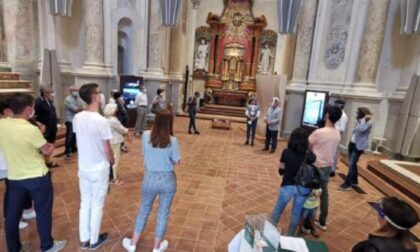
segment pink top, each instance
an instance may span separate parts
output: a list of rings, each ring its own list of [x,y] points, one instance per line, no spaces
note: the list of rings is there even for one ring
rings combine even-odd
[[[316,155],[316,159],[315,166],[319,168],[325,167],[332,166],[334,157],[337,150],[338,145],[341,139],[340,132],[335,128],[329,127],[325,127],[315,130],[309,137],[309,145],[312,152]]]

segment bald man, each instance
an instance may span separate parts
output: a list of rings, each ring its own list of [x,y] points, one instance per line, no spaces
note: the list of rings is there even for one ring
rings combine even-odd
[[[82,110],[82,101],[79,96],[78,91],[78,87],[72,85],[69,89],[69,95],[65,98],[64,102],[65,110],[65,119],[66,131],[65,152],[66,156],[65,157],[66,161],[70,158],[70,154],[77,152],[76,141],[76,137],[73,131],[73,121],[74,115]]]

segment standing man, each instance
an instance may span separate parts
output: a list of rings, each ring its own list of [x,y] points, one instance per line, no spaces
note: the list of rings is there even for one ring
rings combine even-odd
[[[346,129],[347,124],[348,122],[348,118],[345,112],[344,113],[345,101],[343,100],[339,99],[335,101],[334,105],[339,108],[340,108],[342,112],[342,116],[340,118],[335,124],[335,128],[339,131],[341,137],[341,139]],[[334,177],[336,172],[337,166],[337,161],[339,155],[339,151],[337,148],[337,150],[334,157],[331,174],[330,173],[330,177]]]
[[[137,106],[137,117],[135,127],[135,136],[139,136],[143,133],[146,121],[146,117],[148,110],[148,102],[147,91],[143,84],[141,84],[140,87],[140,91],[137,95],[135,99],[135,103]]]
[[[41,86],[40,91],[40,97],[36,98],[35,103],[35,118],[37,122],[39,122],[45,126],[44,138],[46,139],[48,143],[54,144],[56,139],[57,129],[57,121],[58,123],[55,107],[52,102],[53,98],[53,91],[52,86],[46,85],[45,86]],[[52,157],[46,157],[47,166],[51,168],[60,166],[56,162],[52,161]]]
[[[309,146],[311,150],[316,156],[316,160],[314,164],[317,167],[321,177],[321,187],[322,191],[320,197],[320,214],[319,219],[315,221],[316,226],[325,232],[327,229],[326,223],[328,212],[328,184],[334,157],[341,138],[339,131],[335,128],[335,124],[340,118],[342,114],[341,109],[337,107],[326,105],[324,116],[325,120],[325,126],[314,131],[309,137]]]
[[[247,106],[245,114],[247,118],[247,127],[246,140],[245,145],[249,145],[249,138],[251,141],[251,146],[255,145],[254,144],[255,134],[258,120],[260,113],[260,109],[257,103],[257,99],[254,97],[250,99],[250,104]]]
[[[189,97],[187,104],[188,104],[188,110],[190,122],[189,123],[188,133],[191,134],[192,134],[191,128],[192,129],[194,130],[194,134],[200,134],[200,132],[196,129],[195,118],[197,112],[197,108],[198,100],[200,96],[200,94],[199,92],[195,92],[193,97]]]
[[[277,139],[279,130],[279,126],[281,115],[281,110],[279,107],[279,101],[280,101],[278,97],[274,97],[272,100],[271,106],[269,107],[265,116],[264,122],[266,123],[266,132],[265,147],[261,150],[264,151],[268,151],[269,149],[270,143],[271,141],[271,146],[270,153],[274,153],[276,149],[277,145]]]
[[[75,86],[71,86],[69,89],[70,95],[66,97],[64,102],[65,108],[65,121],[66,129],[65,152],[66,155],[64,159],[68,160],[71,153],[75,153],[77,151],[76,142],[76,137],[73,131],[73,119],[76,113],[80,112],[83,109],[81,100],[78,93],[78,88]]]
[[[352,189],[352,187],[358,186],[358,166],[357,164],[360,157],[364,150],[368,148],[369,143],[368,141],[369,137],[372,127],[372,122],[370,121],[372,116],[372,112],[368,108],[364,107],[359,107],[356,112],[357,116],[356,115],[357,124],[353,132],[351,140],[349,144],[348,149],[349,167],[347,176],[344,183],[339,187],[339,190],[347,191]]]
[[[40,247],[42,251],[53,252],[59,251],[66,246],[67,241],[54,241],[51,234],[52,226],[53,187],[49,171],[45,164],[44,156],[49,156],[54,150],[53,145],[45,140],[39,129],[28,121],[33,116],[34,110],[34,100],[32,96],[25,94],[16,94],[10,98],[8,103],[9,109],[13,112],[13,116],[0,120],[0,148],[3,152],[8,168],[7,174],[8,184],[8,192],[5,223],[5,228],[7,247],[8,251],[13,252],[17,252],[22,250],[22,246],[19,235],[19,222],[21,218],[25,203],[29,197],[33,200],[36,213],[36,220],[38,232],[40,240]]]
[[[79,96],[87,105],[87,110],[80,112],[74,116],[73,125],[73,129],[76,134],[78,151],[78,166],[79,186],[81,197],[79,216],[80,249],[84,249],[95,250],[105,243],[109,238],[108,233],[104,233],[100,234],[100,229],[106,193],[108,192],[110,168],[114,163],[114,158],[110,143],[112,136],[110,125],[106,119],[99,114],[101,104],[101,100],[96,83],[90,83],[82,86],[79,91]]]

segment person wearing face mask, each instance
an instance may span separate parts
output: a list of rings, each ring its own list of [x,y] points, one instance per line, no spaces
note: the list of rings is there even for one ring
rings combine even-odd
[[[358,185],[358,169],[357,164],[359,159],[361,155],[368,146],[369,145],[368,140],[371,132],[372,126],[372,122],[370,121],[372,117],[372,112],[368,108],[364,107],[359,107],[356,112],[356,116],[357,124],[353,131],[352,137],[348,147],[349,168],[347,176],[344,182],[338,189],[342,191],[347,191]]]
[[[119,91],[118,91],[114,93],[114,99],[117,105],[117,109],[116,116],[117,118],[121,123],[124,127],[128,128],[128,124],[130,119],[126,108],[125,106],[125,102],[123,98],[122,93]],[[125,144],[124,141],[121,145],[121,151],[124,151],[122,152],[126,153],[128,152],[128,148]]]
[[[40,239],[40,249],[43,251],[59,251],[65,247],[67,242],[65,240],[59,241],[54,241],[51,234],[52,229],[53,188],[50,174],[45,162],[44,157],[50,156],[54,150],[54,146],[46,141],[38,128],[30,123],[29,120],[34,112],[34,101],[33,97],[27,94],[16,94],[9,99],[8,103],[8,107],[14,115],[7,118],[0,120],[0,148],[3,152],[7,165],[8,193],[5,224],[5,228],[7,247],[7,251],[22,251],[22,246],[19,236],[19,222],[21,218],[25,202],[29,197],[33,200],[36,213],[37,228]]]
[[[55,107],[53,103],[53,98],[54,94],[53,89],[51,85],[45,85],[40,87],[40,96],[35,99],[35,117],[36,121],[42,123],[45,127],[44,137],[48,143],[54,144],[56,139],[57,129],[57,116]],[[60,166],[56,162],[52,161],[50,156],[47,160],[47,166],[51,168]]]
[[[68,160],[71,153],[75,153],[77,151],[76,142],[76,137],[73,131],[73,119],[75,114],[83,110],[83,105],[81,100],[78,94],[78,89],[76,86],[72,86],[68,89],[70,94],[66,97],[64,101],[65,113],[66,137],[65,144],[65,155],[66,153],[65,159]]]
[[[139,136],[143,133],[145,126],[146,120],[146,116],[148,109],[148,102],[147,91],[143,84],[141,84],[140,87],[140,91],[137,95],[135,99],[135,105],[137,105],[137,117],[135,127],[135,136]]]
[[[377,230],[369,235],[367,240],[359,242],[352,248],[351,252],[416,252],[417,250],[415,242],[412,235],[409,230],[418,224],[419,218],[417,213],[414,208],[407,203],[395,197],[386,197],[376,203],[372,204],[372,207],[378,212],[378,222],[380,226]]]
[[[265,147],[261,150],[266,151],[270,150],[269,149],[270,143],[271,141],[271,146],[270,153],[274,153],[276,149],[277,145],[277,138],[279,129],[279,125],[281,117],[281,110],[279,107],[279,101],[280,101],[278,97],[274,97],[272,100],[271,106],[269,107],[265,116],[264,121],[266,125],[266,132]]]

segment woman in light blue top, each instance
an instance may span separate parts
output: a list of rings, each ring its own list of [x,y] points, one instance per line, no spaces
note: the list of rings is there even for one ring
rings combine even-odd
[[[133,252],[136,250],[136,245],[144,229],[156,196],[159,196],[159,204],[157,214],[157,219],[153,252],[160,252],[166,250],[168,243],[166,240],[162,241],[166,231],[167,222],[171,206],[176,190],[176,179],[174,167],[180,163],[180,159],[179,146],[177,138],[171,136],[172,120],[172,114],[167,110],[162,110],[156,114],[155,122],[151,131],[144,131],[142,139],[142,150],[144,161],[145,173],[142,188],[142,204],[136,220],[135,226],[132,238],[124,238],[122,243],[126,251]]]

